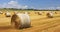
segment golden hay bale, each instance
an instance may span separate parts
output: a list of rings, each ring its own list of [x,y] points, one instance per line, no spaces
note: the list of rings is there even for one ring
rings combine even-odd
[[[35,13],[36,14],[37,14],[36,10]]]
[[[1,12],[0,10],[0,14],[3,14],[2,10]]]
[[[44,13],[46,12],[41,12]]]
[[[54,13],[57,14],[57,12]]]
[[[8,12],[6,12],[5,15],[7,17],[11,17],[11,14]]]
[[[24,12],[24,14],[28,14],[28,12]]]
[[[38,12],[38,15],[42,15],[42,12]]]
[[[30,14],[30,12],[27,13]]]
[[[47,17],[52,18],[53,18],[53,13],[49,12],[47,13]]]
[[[18,13],[20,14],[16,14],[12,16],[11,21],[12,27],[20,29],[18,28],[25,28],[30,27],[30,23],[31,25],[29,15],[25,14],[22,14]]]

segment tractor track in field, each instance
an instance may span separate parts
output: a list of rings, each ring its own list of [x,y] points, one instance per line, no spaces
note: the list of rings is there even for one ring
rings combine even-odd
[[[43,19],[43,18],[38,20],[38,19],[36,20],[32,20],[35,25],[37,21],[39,24],[40,25],[48,23],[51,23],[49,22],[56,20],[54,19],[59,20],[60,20],[60,17],[56,18],[58,17],[54,18],[47,18]]]
[[[41,28],[40,27],[39,32],[44,30],[56,27],[60,25],[60,20],[59,22],[55,22],[44,24],[46,26],[41,26],[44,28]],[[36,31],[36,30],[35,29],[35,31]]]
[[[45,17],[43,18],[44,17],[36,19],[30,20],[32,21],[39,20],[37,21],[41,20],[48,19],[53,19],[51,18]],[[52,18],[59,18],[60,16],[55,16]]]

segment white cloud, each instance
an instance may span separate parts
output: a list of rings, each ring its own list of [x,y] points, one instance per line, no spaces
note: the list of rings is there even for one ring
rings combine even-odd
[[[58,7],[56,8],[60,10],[60,7]]]
[[[57,8],[53,7],[50,7],[46,9],[52,10],[55,10]]]
[[[45,7],[41,8],[37,8],[39,9],[42,10],[40,9],[45,9],[54,10],[59,9],[60,11],[60,6],[54,7],[56,6],[52,7],[54,6],[50,7],[43,8]]]
[[[23,9],[27,9],[29,7],[26,5],[21,8]]]
[[[13,5],[15,5],[19,4],[15,1],[11,1],[9,2],[8,3],[8,4]]]
[[[25,9],[29,8],[27,7],[29,6],[25,5],[24,6],[17,3],[19,2],[16,1],[11,1],[7,3],[0,4],[0,8],[16,8],[21,9],[19,8]]]
[[[55,10],[56,9],[60,9],[60,7],[50,7],[46,9]]]

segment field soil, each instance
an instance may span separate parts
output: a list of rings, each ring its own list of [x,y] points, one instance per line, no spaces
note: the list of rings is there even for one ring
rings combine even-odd
[[[56,11],[57,13],[56,15],[54,12],[53,18],[48,18],[46,15],[46,13],[49,11],[40,11],[45,13],[42,13],[42,15],[34,14],[34,11],[29,14],[30,16],[31,23],[31,27],[29,28],[20,29],[16,29],[11,27],[11,17],[5,17],[5,14],[0,14],[0,32],[60,32],[60,11]],[[11,11],[11,13],[12,13],[12,12]]]

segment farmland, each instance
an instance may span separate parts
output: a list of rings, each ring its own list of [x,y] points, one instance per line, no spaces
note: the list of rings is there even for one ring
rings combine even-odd
[[[30,12],[28,15],[30,16],[31,26],[30,28],[18,29],[12,28],[11,25],[11,17],[5,17],[5,13],[7,11],[1,11],[4,12],[3,14],[0,14],[0,32],[60,32],[60,11],[53,11],[52,10],[53,14],[53,18],[48,18],[46,15],[47,12],[52,12],[50,11],[23,11],[23,12]],[[45,12],[43,13],[41,14],[43,15],[39,15],[36,13],[35,15],[35,12]],[[13,15],[13,11],[8,11],[12,14],[10,15]],[[57,12],[57,14],[56,14],[53,12]],[[22,11],[17,11],[20,12],[18,13],[22,12]]]

